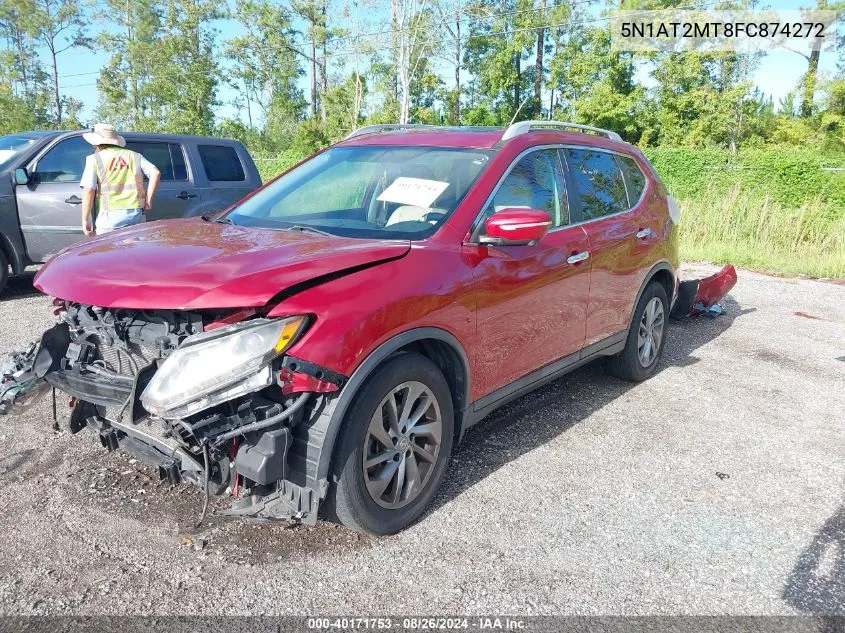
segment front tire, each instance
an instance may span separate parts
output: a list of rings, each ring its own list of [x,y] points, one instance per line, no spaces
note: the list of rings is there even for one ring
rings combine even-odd
[[[7,283],[10,269],[10,265],[6,257],[4,252],[0,249],[0,295],[2,295]]]
[[[664,349],[668,324],[669,305],[666,292],[662,284],[653,280],[645,289],[636,307],[626,340],[626,345],[622,352],[610,358],[609,367],[612,374],[622,379],[635,382],[641,382],[652,376],[655,372]]]
[[[451,452],[454,430],[453,404],[449,387],[442,373],[432,361],[417,353],[403,353],[389,360],[374,372],[357,395],[344,420],[338,439],[333,465],[336,482],[329,491],[325,509],[329,517],[356,531],[379,535],[396,533],[409,525],[423,513],[438,489]]]

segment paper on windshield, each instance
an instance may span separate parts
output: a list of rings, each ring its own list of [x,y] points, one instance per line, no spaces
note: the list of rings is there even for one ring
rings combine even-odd
[[[437,199],[449,185],[449,183],[440,181],[407,177],[399,177],[378,196],[376,200],[426,208],[430,208]]]

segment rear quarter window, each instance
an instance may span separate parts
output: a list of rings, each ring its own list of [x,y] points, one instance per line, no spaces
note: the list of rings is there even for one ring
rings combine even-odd
[[[629,188],[629,205],[633,207],[640,199],[646,187],[646,177],[640,169],[635,160],[627,156],[619,155],[617,157],[623,170],[627,176]]]
[[[198,150],[208,181],[217,182],[225,181],[229,182],[245,180],[245,173],[239,157],[234,147],[219,145],[199,145]]]

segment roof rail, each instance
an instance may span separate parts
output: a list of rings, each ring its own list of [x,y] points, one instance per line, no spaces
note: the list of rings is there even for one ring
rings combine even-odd
[[[550,121],[540,120],[530,120],[515,123],[509,126],[500,140],[505,141],[533,130],[544,129],[565,129],[576,130],[580,132],[591,133],[617,141],[622,141],[620,135],[612,131],[585,125],[569,122]]]
[[[355,130],[347,136],[344,140],[368,134],[375,134],[395,130],[418,129],[440,128],[441,126],[422,124],[376,124],[372,125],[368,125]]]

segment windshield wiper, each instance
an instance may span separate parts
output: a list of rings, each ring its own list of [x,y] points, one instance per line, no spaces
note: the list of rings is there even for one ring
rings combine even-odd
[[[334,237],[334,235],[330,233],[310,226],[296,225],[292,225],[284,230],[298,231],[303,232],[308,232],[325,236],[329,236]]]

